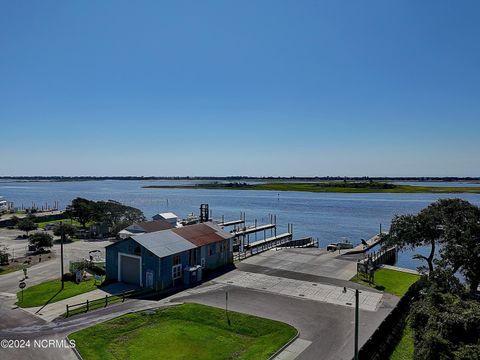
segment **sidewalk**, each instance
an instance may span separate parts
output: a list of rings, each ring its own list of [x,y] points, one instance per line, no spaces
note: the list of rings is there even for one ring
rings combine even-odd
[[[354,293],[351,291],[343,292],[343,287],[320,283],[291,279],[263,274],[246,272],[235,270],[212,281],[222,284],[235,286],[292,297],[312,300],[337,305],[349,307],[354,307],[355,302]],[[376,292],[365,290],[360,291],[360,302],[359,306],[361,310],[372,311],[376,311],[382,300],[383,294]]]
[[[138,287],[134,285],[115,283],[102,289],[98,289],[62,300],[56,302],[50,303],[45,306],[32,307],[22,309],[49,322],[62,315],[66,312],[66,305],[72,305],[94,300],[103,299],[107,296],[118,294],[126,291],[138,289]]]

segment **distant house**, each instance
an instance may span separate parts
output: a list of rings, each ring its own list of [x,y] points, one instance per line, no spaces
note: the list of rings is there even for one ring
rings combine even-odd
[[[177,226],[178,216],[175,214],[171,212],[164,212],[166,213],[161,213],[157,214],[152,217],[153,220],[164,220],[168,222],[175,227]]]
[[[157,231],[166,230],[175,227],[165,220],[159,219],[160,220],[147,221],[143,222],[135,223],[120,231],[118,235],[122,239],[128,238],[133,235],[144,233],[149,233]]]
[[[105,222],[99,222],[92,224],[90,227],[89,234],[90,232],[90,237],[95,238],[102,238],[108,236],[110,232],[110,228],[108,224]]]
[[[233,263],[233,241],[232,234],[224,232],[221,228],[210,222],[130,236],[130,237],[106,246],[106,274],[107,280],[129,283],[157,290],[161,290],[180,285],[201,281],[202,274],[229,264]]]

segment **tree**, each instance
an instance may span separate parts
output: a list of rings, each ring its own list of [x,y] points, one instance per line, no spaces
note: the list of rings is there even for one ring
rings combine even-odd
[[[22,231],[25,231],[27,236],[29,232],[34,230],[37,229],[37,224],[32,221],[31,219],[25,218],[24,218],[17,223],[17,228]]]
[[[386,238],[387,244],[396,245],[400,248],[414,248],[427,245],[431,248],[429,256],[415,255],[415,257],[423,259],[427,262],[430,274],[434,271],[434,261],[436,245],[441,243],[440,254],[444,266],[450,266],[453,273],[461,272],[470,284],[471,291],[475,291],[480,283],[480,208],[464,200],[458,199],[440,199],[421,211],[416,215],[407,215],[395,216],[392,222],[390,231]]]
[[[73,200],[71,205],[67,207],[67,213],[69,217],[78,220],[85,229],[87,222],[92,220],[103,223],[109,226],[110,229],[120,225],[118,224],[138,222],[146,219],[142,211],[136,208],[128,206],[112,200],[96,202],[81,198],[77,198]]]
[[[411,325],[414,330],[415,345],[414,358],[424,360],[453,359],[455,353],[466,359],[476,359],[467,357],[476,347],[478,350],[478,340],[480,336],[480,302],[471,300],[464,300],[458,295],[443,292],[433,286],[427,288],[411,308],[410,317]]]
[[[443,220],[443,232],[442,247],[440,253],[443,261],[448,265],[452,267],[454,274],[458,271],[463,274],[465,278],[470,285],[470,291],[475,293],[480,283],[480,208],[466,201],[459,199],[440,200],[442,208]]]
[[[438,223],[437,215],[434,208],[431,205],[416,215],[396,215],[392,221],[389,233],[386,237],[386,244],[398,246],[400,250],[407,248],[413,249],[422,246],[430,246],[430,252],[428,256],[417,254],[413,257],[427,261],[429,272],[434,271],[434,265],[433,261],[435,256],[436,243],[440,240],[441,230]]]
[[[81,224],[84,229],[86,228],[86,223],[91,220],[92,220],[94,212],[94,206],[95,202],[82,198],[78,197],[73,200],[72,201],[71,205],[67,206],[66,212],[69,217],[76,220]]]
[[[130,223],[144,221],[145,217],[142,211],[136,208],[128,206],[112,200],[107,201],[99,201],[95,203],[94,209],[94,220],[108,224],[110,228],[116,228],[119,224]]]
[[[67,235],[71,237],[71,236],[75,235],[76,231],[76,230],[75,226],[72,225],[67,223],[61,222],[54,230],[54,235],[63,237],[64,242],[65,240]]]
[[[45,232],[37,232],[30,237],[30,243],[36,245],[38,249],[39,248],[44,248],[49,247],[50,249],[53,245],[53,236]]]

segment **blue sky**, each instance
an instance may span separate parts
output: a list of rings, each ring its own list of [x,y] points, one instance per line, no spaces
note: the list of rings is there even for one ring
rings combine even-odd
[[[480,1],[180,1],[1,1],[0,7],[0,175],[222,175],[327,176],[480,176]]]

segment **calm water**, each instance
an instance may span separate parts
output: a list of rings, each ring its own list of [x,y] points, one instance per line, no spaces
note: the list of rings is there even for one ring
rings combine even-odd
[[[285,231],[288,223],[294,224],[294,237],[312,236],[319,239],[321,248],[344,237],[355,243],[359,243],[361,238],[367,239],[379,231],[380,223],[386,231],[394,214],[415,213],[439,198],[460,197],[480,206],[480,195],[476,194],[344,194],[264,191],[183,189],[142,189],[143,185],[162,184],[167,185],[189,183],[185,181],[111,181],[62,182],[0,182],[0,196],[14,202],[15,206],[31,206],[34,201],[39,208],[46,203],[51,204],[57,200],[63,209],[74,198],[79,196],[93,200],[115,200],[141,209],[148,218],[159,212],[170,211],[174,212],[181,218],[192,212],[198,214],[200,203],[208,203],[215,219],[225,215],[226,220],[238,219],[242,210],[246,213],[247,222],[253,222],[256,218],[260,223],[269,221],[269,214],[276,214],[279,227],[278,233]],[[419,262],[411,259],[412,253],[406,252],[399,255],[398,265],[411,268],[418,266]],[[433,183],[438,186],[447,185],[442,183]]]

